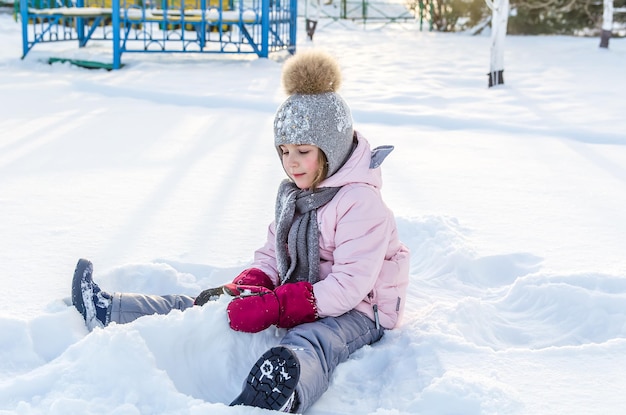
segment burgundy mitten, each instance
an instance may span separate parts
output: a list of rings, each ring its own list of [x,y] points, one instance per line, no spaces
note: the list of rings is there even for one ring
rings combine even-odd
[[[264,287],[229,284],[227,288],[238,290],[233,294],[237,295],[230,302],[227,307],[229,322],[231,328],[237,331],[253,333],[261,331],[267,328],[278,321],[279,311],[279,306],[277,298],[273,291]]]
[[[250,268],[241,272],[232,282],[238,285],[244,285],[259,286],[267,288],[271,290],[274,289],[274,285],[270,278],[266,273],[261,270],[257,268]]]
[[[317,318],[317,308],[312,285],[308,282],[299,282],[297,283],[290,283],[277,287],[274,291],[280,306],[279,319],[277,325],[283,328],[290,328],[303,323],[315,321]]]
[[[238,331],[253,333],[261,331],[274,324],[284,328],[290,328],[303,323],[314,321],[317,317],[315,302],[312,285],[306,281],[305,282],[291,283],[280,286],[274,291],[259,286],[237,286],[238,295],[227,306],[229,321],[231,328]]]

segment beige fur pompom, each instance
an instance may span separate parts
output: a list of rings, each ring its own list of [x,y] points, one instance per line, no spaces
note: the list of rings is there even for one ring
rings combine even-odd
[[[287,60],[284,66],[282,80],[285,91],[288,95],[297,94],[318,94],[337,91],[341,84],[341,71],[339,66],[335,59],[328,53],[317,50],[309,50],[296,53],[293,57]]]

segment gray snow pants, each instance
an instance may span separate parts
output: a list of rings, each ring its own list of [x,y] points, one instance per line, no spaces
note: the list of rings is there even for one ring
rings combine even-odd
[[[315,403],[328,388],[333,373],[338,364],[347,360],[351,354],[362,347],[376,342],[382,338],[385,330],[381,327],[377,328],[374,322],[361,312],[353,310],[338,317],[326,317],[311,323],[302,324],[287,331],[280,344],[294,351],[301,365],[301,374],[297,389],[299,401],[297,412],[302,413]],[[194,298],[182,295],[169,295],[161,296],[137,294],[115,293],[112,301],[109,321],[120,323],[127,323],[146,315],[165,314],[174,309],[182,310],[193,306]]]
[[[131,322],[142,316],[157,314],[166,314],[175,309],[182,310],[193,306],[194,298],[189,296],[181,295],[166,295],[162,296],[138,294],[114,293],[107,320],[107,325],[110,321],[122,324]]]
[[[363,346],[373,344],[382,338],[385,330],[381,327],[377,328],[374,322],[361,312],[353,310],[338,317],[327,317],[313,322],[300,325],[290,329],[279,344],[294,351],[300,363],[301,373],[297,388],[299,403],[296,413],[302,413],[315,403],[328,388],[333,373],[338,364],[347,360],[351,354]]]

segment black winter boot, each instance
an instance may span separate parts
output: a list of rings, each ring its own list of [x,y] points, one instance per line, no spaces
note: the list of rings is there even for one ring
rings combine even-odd
[[[243,391],[229,406],[242,405],[251,406],[283,412],[293,412],[297,407],[296,387],[300,376],[300,365],[294,352],[286,347],[279,346],[271,349],[262,355],[252,368],[246,380]]]
[[[83,259],[79,259],[74,274],[72,284],[72,303],[82,315],[88,328],[90,331],[97,327],[103,327],[108,323],[107,318],[112,297],[111,295],[101,290],[97,284],[92,280],[93,266],[89,260]]]

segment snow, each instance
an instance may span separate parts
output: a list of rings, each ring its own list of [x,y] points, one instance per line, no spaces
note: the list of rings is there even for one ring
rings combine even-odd
[[[412,252],[409,294],[403,325],[374,346],[360,350],[334,373],[329,391],[310,409],[309,414],[615,414],[626,408],[626,255],[626,126],[623,71],[626,66],[626,39],[611,39],[609,51],[598,49],[599,39],[552,36],[506,38],[504,86],[487,89],[490,38],[419,31],[418,24],[364,30],[346,23],[319,26],[312,43],[299,31],[299,49],[324,48],[338,57],[345,74],[341,93],[352,109],[356,127],[375,146],[389,144],[397,147],[383,165],[385,201],[395,212],[401,236]],[[273,214],[276,188],[284,175],[272,144],[273,114],[285,98],[280,87],[281,55],[268,59],[227,56],[124,55],[125,67],[121,71],[87,70],[64,64],[42,64],[48,56],[106,56],[107,46],[94,44],[79,51],[73,42],[37,47],[21,61],[20,26],[7,15],[0,15],[0,276],[0,414],[263,414],[266,410],[226,406],[238,391],[250,366],[282,333],[274,328],[252,335],[230,331],[224,311],[225,299],[201,307],[88,332],[79,314],[67,304],[74,265],[81,256],[94,261],[96,281],[107,291],[197,294],[201,289],[230,280],[251,261],[253,251],[261,245]]]

